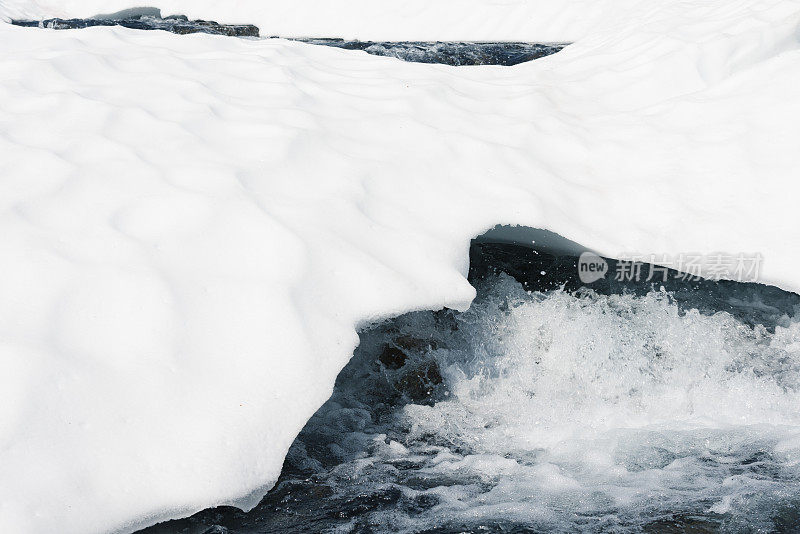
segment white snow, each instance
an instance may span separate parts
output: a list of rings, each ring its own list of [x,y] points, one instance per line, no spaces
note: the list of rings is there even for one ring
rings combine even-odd
[[[288,444],[330,392],[335,376],[351,355],[360,323],[414,309],[467,308],[475,292],[466,281],[468,240],[499,222],[547,228],[603,253],[761,252],[763,281],[800,290],[797,206],[800,133],[800,2],[763,0],[529,3],[521,0],[441,2],[227,2],[166,0],[158,6],[166,13],[261,25],[263,34],[391,38],[579,40],[556,56],[512,68],[424,65],[281,40],[248,40],[107,28],[59,31],[0,26],[0,528],[24,533],[125,531],[221,503],[252,506],[277,478]],[[126,1],[0,1],[2,16],[85,16],[131,7]]]

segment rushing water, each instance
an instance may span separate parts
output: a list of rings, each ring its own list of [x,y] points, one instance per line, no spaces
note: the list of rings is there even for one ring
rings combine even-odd
[[[556,272],[563,259],[508,245],[474,245],[472,275],[480,296],[465,314],[451,311],[411,313],[365,330],[352,360],[338,378],[332,398],[310,420],[290,450],[280,481],[256,509],[247,514],[232,508],[219,508],[152,528],[148,532],[437,532],[800,532],[800,318],[794,319],[800,296],[756,284],[710,283],[665,288],[600,286],[602,292],[572,287],[569,279],[552,288],[558,276],[534,283],[518,266],[532,267],[537,274]]]

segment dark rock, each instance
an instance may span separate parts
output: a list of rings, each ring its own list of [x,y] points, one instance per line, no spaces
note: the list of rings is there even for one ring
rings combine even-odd
[[[380,362],[384,364],[388,368],[394,370],[400,369],[405,364],[407,357],[400,349],[388,345],[381,353],[378,358]]]
[[[402,491],[398,488],[392,487],[367,495],[360,495],[356,498],[340,503],[338,509],[332,514],[337,518],[346,518],[344,519],[356,518],[366,513],[390,506],[398,501],[402,496]]]
[[[436,386],[440,385],[443,381],[438,364],[432,360],[424,363],[420,366],[412,369],[403,375],[396,383],[396,388],[412,400],[412,401],[419,402],[429,399],[435,390]]]
[[[303,42],[352,50],[359,50],[375,55],[391,57],[411,62],[444,64],[454,66],[485,65],[494,65],[511,66],[550,55],[562,50],[566,44],[558,43],[485,42],[381,42],[334,39],[298,39]]]
[[[433,339],[427,340],[407,335],[397,337],[394,341],[396,345],[404,349],[419,352],[424,352],[438,347],[437,341]]]
[[[528,291],[550,291],[562,288],[566,291],[573,292],[586,288],[601,294],[618,294],[627,293],[643,295],[662,287],[669,292],[681,309],[695,309],[708,314],[725,311],[749,325],[764,325],[770,332],[783,315],[792,316],[796,306],[800,305],[800,295],[783,291],[778,288],[757,283],[707,279],[683,276],[675,269],[667,269],[665,279],[657,277],[647,281],[652,266],[648,263],[634,262],[642,276],[638,279],[625,279],[617,276],[621,261],[607,257],[603,258],[608,265],[608,274],[595,282],[585,284],[580,279],[578,270],[579,252],[545,246],[521,244],[504,241],[494,241],[481,236],[472,241],[470,249],[470,264],[468,278],[471,284],[478,286],[502,273],[512,277]],[[747,302],[764,302],[768,300],[771,307],[747,306]]]
[[[212,21],[197,20],[191,21],[184,16],[172,16],[163,18],[147,14],[148,15],[132,15],[126,18],[67,19],[53,18],[40,21],[26,20],[13,20],[12,24],[27,27],[41,27],[58,30],[73,29],[80,29],[98,26],[120,26],[133,29],[146,30],[161,30],[183,35],[195,33],[203,33],[239,37],[259,37],[259,29],[253,25],[230,25],[222,24]]]

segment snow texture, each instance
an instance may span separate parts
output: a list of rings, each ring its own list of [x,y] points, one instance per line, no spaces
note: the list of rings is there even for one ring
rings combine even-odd
[[[469,239],[500,222],[550,229],[603,253],[759,252],[765,257],[761,279],[793,291],[800,290],[796,170],[799,166],[800,2],[764,0],[549,2],[498,1],[286,2],[166,0],[157,7],[189,17],[260,25],[261,33],[370,39],[572,41],[576,43],[549,58],[508,68],[425,65],[283,40],[251,40],[110,28],[55,31],[0,25],[0,528],[24,533],[125,531],[221,503],[252,507],[278,476],[284,455],[298,431],[326,398],[357,343],[356,327],[413,309],[467,308],[475,292],[465,279]],[[124,0],[0,1],[2,17],[83,17],[130,7]]]

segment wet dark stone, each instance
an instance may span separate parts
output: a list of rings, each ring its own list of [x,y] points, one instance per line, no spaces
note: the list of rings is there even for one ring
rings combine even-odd
[[[330,487],[307,480],[303,483],[287,482],[279,483],[249,514],[233,507],[221,507],[205,510],[187,518],[163,522],[140,531],[141,534],[263,534],[298,532],[324,532],[324,525],[330,525],[330,516],[338,509],[336,500],[331,498],[332,494]]]
[[[777,322],[783,315],[792,316],[796,306],[800,305],[800,295],[783,291],[779,288],[757,283],[705,279],[698,277],[684,277],[675,269],[666,269],[666,276],[660,273],[651,280],[646,280],[650,272],[651,264],[632,262],[641,274],[640,280],[616,279],[622,262],[613,258],[602,258],[608,263],[608,275],[587,285],[579,279],[578,264],[578,254],[571,252],[560,252],[534,246],[475,239],[470,248],[470,264],[468,278],[473,285],[478,285],[503,273],[509,275],[522,284],[526,290],[544,292],[561,288],[571,292],[585,288],[605,295],[628,293],[642,296],[662,287],[670,293],[681,309],[697,308],[703,314],[712,314],[720,311],[729,313],[750,326],[763,325],[772,333]],[[769,306],[746,306],[747,302],[769,302]]]
[[[436,340],[432,339],[422,339],[408,335],[404,335],[393,339],[396,345],[404,349],[419,352],[423,352],[428,350],[435,349],[438,347]]]
[[[355,518],[369,512],[389,506],[397,502],[402,496],[401,490],[397,488],[390,488],[383,491],[369,494],[360,495],[356,498],[347,500],[339,505],[339,509],[333,514],[336,518],[345,519]]]
[[[401,368],[405,364],[407,357],[401,350],[395,347],[387,346],[379,356],[379,361],[385,365],[389,369],[396,370]]]
[[[190,518],[165,522],[148,528],[142,531],[151,534],[228,534],[233,525],[239,525],[247,515],[236,507],[219,507],[205,510]]]
[[[299,39],[303,42],[346,49],[363,51],[375,55],[397,58],[406,61],[424,63],[436,63],[454,66],[485,65],[494,65],[511,66],[541,58],[555,53],[563,49],[566,44],[556,43],[484,42],[381,42],[333,39]]]
[[[11,24],[27,27],[40,27],[59,30],[72,29],[80,29],[98,26],[120,26],[133,29],[146,30],[161,30],[183,35],[197,33],[203,33],[236,37],[259,37],[259,28],[253,25],[233,25],[221,24],[214,21],[196,20],[189,20],[184,16],[174,16],[163,18],[150,15],[132,15],[126,18],[118,19],[107,18],[87,19],[67,19],[53,18],[40,21],[26,20],[13,20]]]
[[[396,383],[397,388],[415,402],[421,402],[429,399],[434,392],[437,385],[441,384],[443,380],[437,362],[430,360],[404,374]]]

